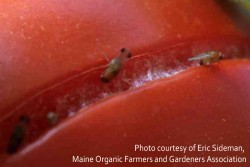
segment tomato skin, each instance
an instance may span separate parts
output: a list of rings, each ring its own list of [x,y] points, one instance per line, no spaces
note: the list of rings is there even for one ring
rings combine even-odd
[[[131,49],[133,55],[161,49],[167,47],[167,43],[174,40],[192,38],[198,37],[203,38],[231,36],[242,36],[235,26],[215,2],[211,1],[202,2],[199,0],[195,0],[191,2],[183,0],[179,1],[166,1],[140,0],[136,1],[130,0],[123,0],[119,1],[111,0],[107,2],[100,0],[68,1],[70,0],[35,1],[26,0],[22,1],[0,1],[0,8],[1,13],[0,18],[1,31],[0,34],[0,58],[1,66],[0,70],[1,74],[0,83],[1,90],[0,105],[0,111],[11,105],[17,105],[20,100],[29,92],[35,89],[42,87],[48,83],[77,71],[86,70],[106,63],[105,56],[109,58],[114,57],[121,48],[126,47]]]
[[[49,2],[24,0],[20,2],[0,1],[0,24],[2,28],[0,35],[1,87],[0,106],[0,112],[4,114],[9,112],[6,108],[16,106],[28,93],[46,86],[52,82],[73,73],[99,66],[106,63],[105,57],[112,58],[123,47],[129,47],[134,55],[164,49],[171,42],[185,39],[222,38],[237,38],[244,37],[214,1],[204,1],[194,0],[192,4],[188,1],[154,1],[150,0],[126,1],[97,1],[89,0],[83,1],[53,0]],[[247,110],[249,106],[245,99],[249,99],[248,62],[232,62],[220,67],[223,71],[225,66],[227,74],[235,78],[236,85],[228,85],[224,80],[214,79],[212,73],[203,68],[188,72],[172,78],[153,83],[133,92],[127,93],[88,109],[88,113],[83,113],[49,132],[52,136],[44,143],[35,147],[29,146],[24,150],[11,157],[5,162],[3,166],[16,166],[21,163],[27,166],[69,166],[74,165],[71,161],[72,154],[79,154],[94,155],[98,153],[105,155],[132,153],[133,143],[156,144],[163,144],[167,141],[174,143],[186,137],[187,144],[195,142],[194,138],[207,144],[209,136],[214,142],[220,142],[221,136],[218,126],[231,131],[223,137],[228,138],[225,142],[237,141],[229,137],[234,135],[243,138],[242,143],[234,143],[245,145],[244,140],[248,141],[248,127],[249,123]],[[209,93],[217,89],[219,85],[223,95]],[[202,81],[198,80],[189,83],[189,80],[201,75]],[[134,97],[122,105],[117,104],[129,97]],[[214,120],[213,124],[208,121],[209,128],[203,124],[209,119]],[[220,120],[231,120],[225,127]],[[226,67],[235,66],[236,70],[232,71]],[[198,105],[198,108],[192,108],[189,104]],[[202,115],[195,119],[200,111],[203,111]],[[240,118],[236,116],[237,112],[242,114]],[[221,109],[221,113],[216,114],[217,109]],[[148,96],[152,99],[154,103],[149,102]],[[244,84],[240,89],[236,86]],[[214,104],[220,106],[213,109]],[[231,119],[230,115],[234,115],[235,119]],[[196,95],[200,98],[192,99]],[[132,129],[138,125],[139,129]],[[36,142],[43,142],[43,138]],[[164,91],[165,97],[160,93]],[[155,143],[155,138],[159,139]],[[84,140],[84,144],[80,145]]]
[[[78,115],[61,124],[35,143],[29,146],[19,153],[10,158],[4,166],[18,166],[23,163],[26,166],[75,166],[78,164],[72,163],[72,155],[87,156],[94,156],[98,155],[107,156],[121,156],[125,155],[136,156],[163,156],[178,153],[144,152],[134,152],[134,144],[151,145],[178,145],[207,144],[242,145],[246,151],[249,149],[250,115],[249,111],[250,105],[247,99],[250,99],[250,87],[248,86],[250,82],[250,61],[246,60],[236,61],[230,60],[219,63],[219,67],[215,65],[211,67],[196,67],[188,70],[178,75],[149,83],[135,91],[125,92],[101,103],[85,110]],[[242,154],[238,153],[223,152],[218,154],[223,156],[228,155]],[[88,166],[104,166],[103,164],[93,163],[89,163]],[[213,166],[226,166],[229,164],[213,164]],[[208,155],[218,155],[216,152],[209,152]],[[249,152],[245,151],[244,156],[249,157]],[[191,153],[201,157],[199,152]],[[145,164],[139,163],[135,166],[144,166]],[[211,166],[211,163],[202,165],[203,166]],[[110,164],[110,166],[116,166],[120,164]],[[163,166],[167,164],[157,164],[160,166]],[[127,167],[132,164],[126,164]]]

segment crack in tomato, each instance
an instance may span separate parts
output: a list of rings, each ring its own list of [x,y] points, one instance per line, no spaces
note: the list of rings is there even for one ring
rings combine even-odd
[[[113,80],[108,83],[101,82],[100,77],[106,67],[106,65],[88,70],[74,75],[34,94],[26,99],[26,100],[19,103],[19,105],[12,109],[4,116],[0,119],[1,129],[0,146],[1,150],[6,150],[7,145],[13,129],[16,125],[19,117],[25,115],[29,117],[31,122],[27,128],[27,133],[23,145],[26,145],[34,141],[53,126],[46,117],[48,113],[52,112],[57,114],[60,121],[75,114],[81,109],[86,108],[93,104],[109,98],[119,93],[130,90],[136,89],[149,82],[159,79],[173,76],[193,66],[198,66],[198,62],[191,63],[186,60],[188,58],[209,50],[217,50],[223,52],[225,56],[225,59],[238,58],[247,58],[250,54],[250,43],[248,40],[231,38],[225,39],[221,39],[189,40],[180,42],[170,45],[166,48],[155,52],[147,53],[135,56],[126,62],[118,75]]]

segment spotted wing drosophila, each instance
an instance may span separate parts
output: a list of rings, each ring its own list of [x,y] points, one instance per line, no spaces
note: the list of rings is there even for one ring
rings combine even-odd
[[[119,72],[121,68],[124,61],[130,58],[131,58],[131,53],[128,49],[124,48],[123,47],[120,51],[119,55],[111,60],[107,67],[101,76],[101,80],[106,83],[107,83],[113,79]]]
[[[48,112],[47,115],[47,119],[50,125],[54,125],[58,123],[59,119],[59,117],[57,113],[50,111],[52,112]]]
[[[216,51],[207,51],[209,52],[205,52],[198,55],[194,57],[188,59],[188,61],[200,61],[200,65],[211,65],[211,64],[219,61],[224,58],[224,57],[223,53]]]
[[[11,136],[9,142],[7,150],[8,153],[11,154],[15,153],[21,145],[25,136],[26,130],[29,123],[29,118],[26,116],[21,116],[19,122],[15,128],[14,128]]]

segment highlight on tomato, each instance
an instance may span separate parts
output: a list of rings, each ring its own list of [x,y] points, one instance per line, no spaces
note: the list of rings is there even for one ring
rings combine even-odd
[[[0,165],[5,167],[16,166],[102,166],[228,166],[248,166],[250,130],[249,104],[250,94],[250,42],[249,35],[226,11],[218,1],[206,1],[194,0],[190,2],[182,0],[178,1],[127,0],[113,1],[92,0],[76,1],[63,0],[41,1],[25,1],[0,1],[0,70],[1,74],[0,79]],[[187,150],[195,145],[196,151]]]

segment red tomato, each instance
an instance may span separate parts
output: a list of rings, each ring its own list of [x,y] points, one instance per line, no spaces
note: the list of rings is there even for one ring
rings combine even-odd
[[[94,156],[97,154],[109,156],[123,155],[148,156],[153,154],[141,152],[136,154],[133,149],[135,143],[157,145],[166,145],[170,144],[188,145],[194,143],[210,144],[219,143],[242,145],[248,150],[249,128],[248,111],[250,107],[248,102],[249,96],[249,61],[229,61],[220,63],[218,68],[197,67],[189,70],[191,64],[187,62],[187,58],[207,50],[221,50],[228,58],[249,56],[250,43],[215,2],[195,0],[191,3],[187,1],[110,1],[79,1],[55,0],[48,2],[41,1],[31,2],[26,0],[21,2],[0,2],[0,23],[2,28],[0,42],[1,46],[0,59],[2,68],[0,109],[3,116],[0,120],[0,148],[6,149],[6,145],[19,116],[24,114],[29,116],[31,120],[24,143],[27,147],[16,155],[4,158],[4,166],[16,166],[22,164],[26,166],[75,166],[72,162],[72,155]],[[125,64],[121,73],[110,84],[105,84],[100,81],[100,75],[104,69],[101,65],[106,63],[105,57],[111,59],[123,47],[131,48],[134,57]],[[77,112],[84,105],[88,106],[74,117],[67,119],[38,140],[38,138],[47,130],[51,128],[46,119],[46,114],[50,111],[58,112],[62,120],[71,111]],[[103,98],[106,94],[116,93],[130,89],[131,90],[88,107],[92,103]],[[171,77],[141,86],[146,82],[170,75]],[[154,156],[166,154],[154,153]],[[240,141],[234,139],[241,136]],[[97,166],[102,164],[87,164]],[[183,71],[175,76],[171,75]],[[133,164],[137,166],[144,164]]]
[[[0,109],[3,109],[16,101],[32,90],[40,88],[45,84],[75,72],[89,69],[106,63],[105,57],[112,58],[123,47],[127,47],[131,49],[134,55],[154,51],[168,47],[168,42],[191,38],[211,38],[222,36],[221,38],[233,36],[241,36],[230,20],[213,1],[201,2],[200,0],[196,0],[191,3],[187,1],[170,1],[166,2],[150,0],[141,0],[135,2],[131,0],[117,1],[113,0],[108,2],[100,0],[71,1],[67,0],[38,1],[34,2],[26,0],[18,2],[10,1],[1,1],[0,8],[1,13],[0,18],[1,30],[0,34],[1,50],[1,89]]]

